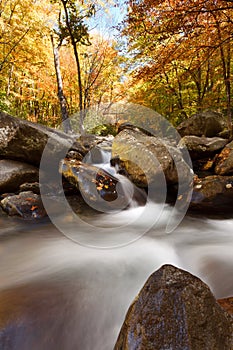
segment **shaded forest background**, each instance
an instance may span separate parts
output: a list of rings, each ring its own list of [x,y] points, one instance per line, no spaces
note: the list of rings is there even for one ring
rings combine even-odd
[[[217,0],[166,1],[146,0],[130,0],[123,4],[98,1],[52,0],[0,0],[0,109],[25,119],[55,127],[61,123],[61,114],[62,102],[68,116],[94,106],[109,105],[119,101],[136,103],[152,108],[167,118],[175,125],[196,112],[207,109],[212,109],[223,112],[230,124],[232,117],[232,75],[233,71],[232,50],[233,28],[233,2]],[[106,21],[108,17],[108,6],[125,7],[125,15],[118,27],[118,34],[114,37],[106,31],[101,32],[93,28],[98,13],[105,13]],[[57,72],[55,68],[60,68],[60,91]],[[56,52],[59,63],[55,61]]]

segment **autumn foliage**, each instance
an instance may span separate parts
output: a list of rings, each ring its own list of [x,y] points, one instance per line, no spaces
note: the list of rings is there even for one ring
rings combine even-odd
[[[33,121],[55,126],[61,124],[61,115],[59,102],[57,94],[57,83],[51,39],[52,34],[57,43],[61,38],[58,34],[59,23],[62,15],[62,4],[57,1],[44,0],[40,1],[26,0],[9,0],[0,2],[0,108],[13,114]],[[121,94],[121,80],[122,71],[120,67],[121,58],[118,54],[114,40],[101,37],[98,33],[89,33],[88,45],[83,45],[83,39],[76,42],[80,61],[83,99],[81,108],[88,108],[92,105],[102,102],[110,102]],[[80,102],[80,88],[77,77],[77,69],[73,49],[63,22],[61,30],[63,38],[59,52],[63,85],[69,113],[71,115],[79,110]],[[84,4],[76,2],[80,8],[78,12],[83,13]],[[88,21],[85,27],[87,29]]]
[[[178,121],[196,111],[207,108],[221,109],[231,119],[232,111],[231,90],[232,70],[233,66],[231,57],[232,53],[233,6],[230,2],[218,0],[161,1],[143,0],[134,0],[129,2],[129,11],[122,32],[126,35],[132,60],[137,62],[137,68],[131,73],[131,99],[142,103],[157,110],[176,121]]]
[[[89,31],[90,20],[95,16],[96,4],[107,7],[106,3],[88,1],[84,2],[75,1],[49,0],[34,1],[30,0],[7,0],[0,2],[0,108],[23,118],[55,126],[61,123],[61,114],[57,91],[57,83],[51,36],[59,47],[63,92],[69,115],[103,102],[109,104],[121,100],[138,103],[152,108],[176,124],[196,111],[210,108],[222,111],[228,117],[229,125],[232,118],[232,73],[233,67],[232,58],[233,6],[232,1],[214,0],[190,0],[186,1],[176,0],[128,0],[127,11],[119,32],[118,40]],[[64,3],[70,10],[69,19],[73,29],[81,74],[77,80],[77,61],[74,54],[71,37],[65,20]]]

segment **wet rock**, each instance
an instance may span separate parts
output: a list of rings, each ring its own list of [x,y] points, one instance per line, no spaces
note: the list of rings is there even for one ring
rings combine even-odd
[[[197,175],[194,179],[192,197],[190,205],[190,209],[203,210],[212,212],[217,211],[221,214],[223,210],[223,212],[232,211],[233,189],[233,176],[225,176],[214,175],[210,176],[207,176],[203,178],[198,178]]]
[[[129,129],[127,128],[122,131],[115,137],[112,148],[112,157],[119,160],[120,169],[125,171],[129,178],[138,186],[145,187],[152,183],[157,183],[160,187],[162,177],[163,173],[168,184],[174,184],[178,182],[178,178],[175,161],[181,171],[182,177],[179,182],[187,182],[191,176],[190,168],[184,160],[181,153],[177,148],[173,147],[166,143],[160,138],[149,136],[136,129]]]
[[[177,128],[177,130],[182,137],[189,135],[201,136],[212,137],[216,136],[223,131],[226,127],[226,122],[221,114],[217,112],[211,111],[207,111],[201,112],[194,115],[189,118],[180,124]]]
[[[198,177],[202,178],[207,176],[214,175],[214,164],[215,158],[216,156],[212,157],[204,158],[201,159],[193,160],[192,165],[193,163],[193,168],[195,175],[196,173]]]
[[[178,145],[178,147],[182,150],[185,146],[188,150],[192,159],[201,159],[207,157],[213,156],[217,153],[216,152],[222,150],[227,143],[227,140],[222,138],[216,137],[208,138],[203,136],[201,137],[190,135],[192,136],[184,136],[180,141]]]
[[[228,175],[233,173],[233,141],[226,145],[226,146],[216,158],[215,161],[215,173],[219,175]]]
[[[30,191],[34,193],[35,194],[40,194],[40,184],[37,182],[33,182],[31,183],[23,183],[19,188],[19,192],[25,192]]]
[[[41,198],[36,194],[30,191],[26,192],[22,192],[18,195],[13,195],[7,196],[3,199],[1,200],[0,204],[3,209],[8,215],[13,216],[19,216],[25,219],[39,219],[44,217],[47,215],[43,206]]]
[[[225,298],[217,300],[217,301],[221,306],[224,310],[233,316],[233,297],[227,297],[229,298]]]
[[[71,151],[76,150],[82,155],[82,159],[90,150],[92,150],[96,147],[100,148],[102,149],[111,147],[112,139],[112,137],[105,137],[94,135],[83,135],[78,138],[74,143]],[[72,159],[83,160],[77,157],[70,157]],[[68,153],[68,159],[70,154],[71,153]]]
[[[119,175],[116,177],[104,170],[89,164],[74,160],[64,159],[60,165],[60,171],[67,180],[80,191],[83,196],[86,203],[98,210],[102,211],[123,209],[127,207],[133,199],[137,198],[138,204],[144,204],[146,200],[145,192],[138,189],[134,186],[124,177]]]
[[[38,181],[39,179],[39,172],[38,168],[28,164],[16,161],[10,160],[4,159],[6,160],[0,160],[0,193],[13,192],[17,191],[19,189],[20,185],[26,182],[31,182]]]
[[[202,350],[211,349],[215,350],[223,349],[227,350],[231,349],[233,344],[232,329],[232,319],[219,305],[216,301],[208,286],[199,279],[187,272],[170,265],[164,265],[157,271],[151,275],[129,309],[122,327],[116,344],[113,350],[120,350],[179,349],[185,349],[190,350],[195,349]]]

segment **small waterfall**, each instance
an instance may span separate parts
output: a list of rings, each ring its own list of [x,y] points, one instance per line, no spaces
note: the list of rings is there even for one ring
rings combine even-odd
[[[93,165],[102,169],[119,180],[119,185],[121,188],[118,187],[118,191],[124,194],[126,200],[122,209],[126,208],[134,208],[140,205],[145,205],[147,200],[147,196],[146,191],[137,187],[126,177],[122,175],[118,172],[118,165],[112,166],[111,163],[111,149],[107,149],[99,147],[95,147],[84,157],[83,162],[89,164]]]

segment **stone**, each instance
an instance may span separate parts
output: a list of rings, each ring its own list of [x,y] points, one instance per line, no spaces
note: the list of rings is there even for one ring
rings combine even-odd
[[[165,265],[151,275],[130,307],[127,313],[115,346],[113,350],[153,350],[158,349],[163,350],[174,349],[199,350],[213,349],[231,350],[233,343],[232,330],[232,319],[220,306],[215,299],[208,286],[198,278],[187,272],[171,265]]]
[[[196,114],[187,119],[180,124],[178,125],[177,130],[181,136],[182,137],[189,135],[201,136],[212,137],[216,136],[224,130],[227,126],[226,122],[222,115],[222,114],[219,113],[214,111],[207,110]]]
[[[119,175],[117,177],[98,167],[72,159],[65,159],[60,164],[60,172],[67,181],[72,185],[79,189],[86,203],[97,210],[102,211],[113,211],[126,208],[130,204],[132,200],[136,199],[139,204],[145,204],[146,200],[146,196],[145,192],[135,187],[125,178]]]
[[[0,161],[0,193],[13,192],[17,192],[20,186],[20,185],[26,182],[34,182],[39,180],[39,172],[38,168],[28,164],[16,161],[4,159],[3,159],[1,160]]]
[[[178,176],[176,168],[176,164],[178,166],[182,177],[179,181],[184,183],[192,181],[192,173],[189,166],[184,160],[181,152],[176,148],[159,138],[147,135],[139,130],[128,128],[121,131],[115,138],[112,147],[112,159],[119,159],[120,171],[124,170],[130,180],[138,186],[145,187],[152,183],[158,184],[158,188],[161,184],[162,176],[163,174],[168,184],[175,184],[178,182]]]
[[[228,175],[233,173],[233,141],[229,143],[228,143],[216,158],[215,161],[215,173],[219,175]]]
[[[32,191],[34,193],[39,195],[40,193],[40,184],[37,182],[33,182],[31,183],[23,183],[19,188],[19,192],[23,192]]]
[[[71,148],[74,141],[74,139],[66,134],[54,129],[20,119],[3,112],[0,112],[0,157],[5,158],[22,161],[28,163],[38,166],[40,164],[41,156],[49,138],[52,140],[50,148],[48,152],[48,157],[51,161],[55,153],[57,154],[62,153],[67,149]]]
[[[202,137],[191,135],[187,135],[189,136],[184,136],[180,141],[177,147],[181,149],[185,147],[189,152],[192,160],[193,159],[201,159],[207,157],[213,156],[219,151],[224,148],[224,147],[227,143],[227,140],[222,138],[216,137],[206,138],[208,137],[202,136]]]
[[[207,213],[218,213],[219,215],[232,212],[232,208],[231,206],[233,199],[233,176],[228,176],[213,175],[202,178],[194,177],[192,198],[189,209],[194,210],[192,209],[198,210],[204,213],[203,210]]]
[[[26,192],[22,192],[18,195],[11,195],[7,196],[3,199],[0,201],[0,205],[7,214],[11,216],[19,216],[25,219],[39,219],[44,217],[47,216],[47,215],[43,206],[42,201],[40,196],[30,191]]]

